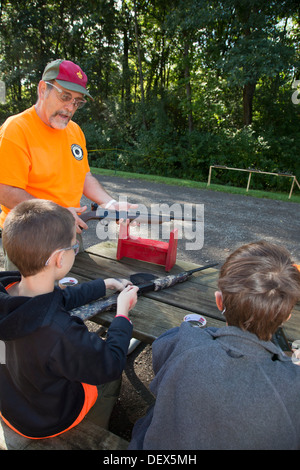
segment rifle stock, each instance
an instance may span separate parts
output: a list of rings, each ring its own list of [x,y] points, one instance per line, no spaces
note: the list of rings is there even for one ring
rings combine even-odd
[[[208,269],[218,265],[218,263],[208,265],[187,271],[181,272],[177,274],[165,276],[164,278],[156,278],[149,282],[139,285],[138,295],[142,295],[147,292],[160,290],[171,287],[175,284],[185,282],[189,276],[196,272]],[[117,301],[119,293],[116,293],[112,295],[71,310],[70,314],[78,317],[85,321],[100,313],[111,311],[115,311],[117,306]],[[291,347],[283,331],[282,327],[279,327],[272,337],[272,342],[286,354],[291,356],[292,352]]]
[[[171,287],[175,284],[185,282],[189,276],[196,272],[202,271],[216,266],[219,263],[215,263],[202,267],[196,268],[192,270],[182,272],[177,274],[171,275],[166,276],[162,278],[158,278],[153,280],[148,283],[140,285],[139,288],[141,293],[151,291],[157,291]]]
[[[139,286],[138,296],[147,292],[160,290],[171,287],[178,283],[185,282],[189,276],[196,272],[211,268],[217,265],[219,263],[215,263],[207,266],[197,268],[189,271],[184,271],[178,274],[165,276],[164,278],[158,278]],[[98,314],[109,311],[114,311],[117,306],[117,301],[119,293],[116,293],[112,295],[92,302],[77,308],[71,310],[69,314],[79,317],[84,321],[89,319]]]

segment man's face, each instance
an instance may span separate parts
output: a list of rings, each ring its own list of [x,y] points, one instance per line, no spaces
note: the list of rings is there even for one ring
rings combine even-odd
[[[70,91],[62,87],[55,82],[51,85],[47,85],[45,82],[41,82],[41,90],[38,109],[40,117],[46,125],[55,129],[64,129],[72,118],[77,108],[74,103],[74,99],[77,101],[83,99],[83,94]]]

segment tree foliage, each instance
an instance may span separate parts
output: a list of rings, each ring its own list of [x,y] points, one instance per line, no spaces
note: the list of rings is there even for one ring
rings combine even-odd
[[[241,168],[254,167],[264,171],[290,172],[300,178],[299,148],[300,140],[300,104],[292,100],[293,86],[299,78],[300,10],[295,0],[127,0],[76,0],[16,0],[12,1],[2,0],[0,4],[0,79],[5,82],[7,93],[6,104],[0,105],[0,124],[11,114],[21,111],[35,103],[37,86],[46,63],[57,58],[69,59],[78,63],[89,76],[89,90],[96,100],[74,115],[86,134],[88,150],[97,150],[89,154],[92,165],[202,180],[207,180],[209,164],[221,164]],[[276,179],[268,185],[273,189],[281,189],[285,184]],[[243,184],[239,175],[234,177],[233,184]],[[221,171],[217,177],[222,181]]]

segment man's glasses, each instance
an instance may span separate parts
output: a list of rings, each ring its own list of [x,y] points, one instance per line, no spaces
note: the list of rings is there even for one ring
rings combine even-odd
[[[49,263],[52,256],[57,253],[63,251],[71,250],[73,249],[76,257],[77,253],[78,255],[79,249],[79,243],[74,244],[74,245],[67,248],[59,249],[53,252],[47,260],[45,264],[46,267]]]
[[[55,85],[51,83],[46,81],[45,83],[55,88],[59,94],[58,93],[58,98],[64,103],[72,104],[78,109],[82,108],[86,103],[87,101],[83,99],[77,98],[75,98],[73,99],[71,94],[66,92],[59,88]]]

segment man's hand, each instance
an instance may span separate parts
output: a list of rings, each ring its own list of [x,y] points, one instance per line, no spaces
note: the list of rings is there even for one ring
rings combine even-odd
[[[115,201],[110,204],[109,202],[105,207],[106,209],[113,210],[127,212],[131,209],[136,209],[138,208],[138,204],[134,204],[128,203],[124,201],[118,202],[114,200],[111,201]],[[117,220],[117,224],[124,222],[125,222],[125,219],[121,218],[118,222]],[[130,225],[134,226],[138,224],[134,221],[132,221]]]
[[[88,225],[77,215],[79,214],[86,211],[87,207],[88,206],[85,206],[77,208],[72,207],[68,207],[68,209],[72,214],[74,217],[76,225],[76,233],[81,234],[83,229],[88,229]]]
[[[134,209],[138,208],[138,204],[133,204],[122,201],[120,202],[114,201],[109,207],[109,208],[107,206],[104,208],[107,208],[110,210],[123,211],[129,211],[130,209]]]

